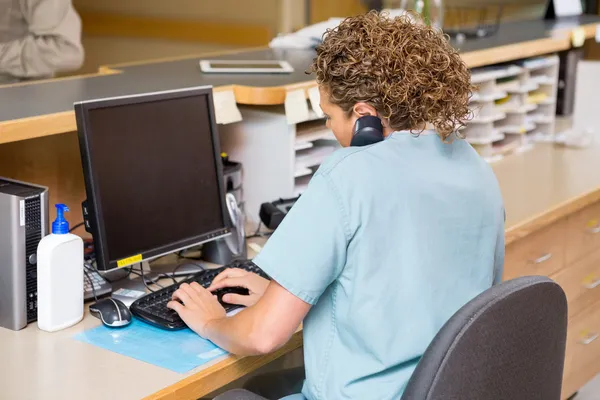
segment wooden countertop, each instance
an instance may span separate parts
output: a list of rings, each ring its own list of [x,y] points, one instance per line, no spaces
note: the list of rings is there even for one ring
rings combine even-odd
[[[5,367],[0,377],[0,399],[39,399],[52,400],[75,399],[100,400],[109,399],[120,400],[143,399],[194,399],[205,395],[301,346],[302,340],[300,331],[280,350],[267,356],[241,358],[230,356],[202,370],[186,374],[181,374],[114,353],[73,339],[73,335],[99,325],[99,320],[86,312],[84,320],[72,328],[62,331],[51,333],[40,331],[35,323],[21,331],[15,332],[0,328],[0,353]]]
[[[261,357],[240,358],[228,356],[207,368],[193,371],[187,374],[179,374],[73,340],[74,334],[98,325],[99,321],[87,314],[83,322],[70,329],[54,333],[45,333],[38,330],[35,323],[18,333],[0,328],[0,353],[7,367],[0,376],[0,385],[3,398],[60,399],[68,398],[105,399],[176,399],[199,398],[249,373],[282,355],[300,347],[302,343],[301,332],[296,333],[290,342],[276,353]],[[501,186],[507,213],[506,232],[508,244],[568,214],[600,200],[600,145],[582,150],[565,148],[547,144],[538,144],[531,150],[510,156],[492,165]]]
[[[102,68],[100,73],[90,76],[73,77],[39,82],[8,85],[0,88],[0,144],[39,137],[76,131],[73,103],[77,101],[211,84],[216,90],[233,89],[237,103],[255,105],[283,104],[287,90],[315,86],[313,77],[304,73],[313,58],[313,51],[261,49],[249,51],[224,53],[218,56],[224,59],[286,59],[295,67],[295,73],[280,75],[208,75],[200,73],[198,65],[199,56],[173,60],[151,61],[140,63]],[[587,39],[595,36],[596,24],[600,22],[600,16],[585,16],[549,21],[536,20],[503,24],[494,36],[473,40],[468,40],[463,43],[453,42],[469,67],[477,67],[571,49],[570,35],[575,28],[583,28]]]
[[[600,145],[584,149],[565,148],[561,146],[548,144],[538,144],[532,149],[522,153],[513,154],[494,164],[493,168],[500,183],[506,210],[506,241],[507,245],[561,218],[600,200]]]

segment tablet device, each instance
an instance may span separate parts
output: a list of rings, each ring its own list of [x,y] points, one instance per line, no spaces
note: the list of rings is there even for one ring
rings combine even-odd
[[[278,60],[200,60],[200,67],[202,72],[209,73],[238,73],[242,74],[257,73],[290,73],[294,71],[293,67],[286,61]]]

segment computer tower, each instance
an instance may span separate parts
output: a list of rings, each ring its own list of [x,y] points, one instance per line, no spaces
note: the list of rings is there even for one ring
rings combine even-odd
[[[0,326],[12,330],[20,330],[37,319],[37,249],[39,241],[48,233],[48,190],[44,187],[23,182],[0,178]]]
[[[229,160],[228,156],[222,156],[224,186],[226,193],[226,200],[228,211],[229,219],[231,223],[231,234],[226,238],[219,239],[205,243],[202,248],[202,259],[206,261],[218,264],[227,264],[236,259],[243,259],[247,257],[245,229],[245,214],[242,181],[242,167],[241,163]]]
[[[226,193],[231,193],[235,198],[238,206],[244,214],[244,206],[243,187],[242,183],[243,179],[242,164],[238,162],[232,161],[227,157],[222,157],[223,165],[223,177]]]

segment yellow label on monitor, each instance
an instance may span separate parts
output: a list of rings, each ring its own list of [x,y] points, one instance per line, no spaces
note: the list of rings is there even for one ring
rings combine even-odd
[[[140,254],[133,256],[123,259],[117,261],[117,265],[119,268],[133,264],[138,263],[142,261],[142,256],[143,255]]]

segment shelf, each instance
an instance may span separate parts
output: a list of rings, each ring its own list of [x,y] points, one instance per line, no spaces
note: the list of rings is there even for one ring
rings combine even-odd
[[[478,145],[482,145],[491,144],[498,141],[504,140],[505,136],[505,135],[496,129],[493,129],[492,134],[488,136],[482,137],[466,137],[467,142],[471,144]]]
[[[522,145],[521,140],[514,140],[507,143],[495,146],[494,147],[494,152],[496,155],[500,155],[504,156],[515,151]]]
[[[302,176],[304,177],[296,178],[295,181],[293,196],[295,197],[300,196],[307,188],[309,183],[312,176]]]
[[[505,104],[507,105],[497,106],[501,111],[506,113],[509,114],[525,114],[529,112],[533,111],[537,109],[537,104],[529,104],[518,106],[511,105],[509,104]]]
[[[314,146],[314,143],[310,141],[305,141],[307,142],[300,142],[295,144],[294,149],[295,151],[299,151],[308,149]]]
[[[297,127],[296,138],[296,146],[304,143],[311,142],[322,139],[331,140],[335,140],[335,137],[330,129],[326,128],[323,123],[318,124],[306,125],[301,127]]]
[[[296,178],[298,178],[313,174],[313,170],[310,168],[297,168],[294,174],[295,179]]]
[[[508,92],[509,93],[513,92],[519,88],[520,87],[520,83],[518,79],[512,79],[512,80],[504,82],[500,82],[496,85],[499,90]]]
[[[554,105],[556,102],[557,101],[553,98],[548,98],[544,100],[543,100],[538,103],[540,105]]]
[[[525,68],[529,70],[533,70],[550,67],[558,65],[558,59],[555,57],[545,57],[541,58],[537,58],[524,61],[522,63],[523,68]]]
[[[522,68],[516,65],[511,65],[509,66],[498,66],[486,67],[473,70],[471,76],[471,80],[473,84],[481,83],[494,80],[517,75],[522,72]]]
[[[538,124],[549,124],[554,122],[555,118],[554,116],[550,116],[539,113],[535,113],[537,114],[533,114],[527,115],[525,120],[526,122],[530,122]]]
[[[479,116],[471,120],[470,123],[478,123],[480,124],[485,123],[489,123],[501,120],[505,118],[507,114],[501,113],[497,113],[499,114],[488,116]]]
[[[536,125],[535,124],[530,122],[526,122],[525,124],[521,125],[512,125],[498,126],[497,129],[502,132],[506,134],[512,134],[521,135],[534,129],[535,129]]]
[[[296,153],[295,161],[296,165],[296,171],[320,165],[326,158],[336,150],[336,147],[332,146],[315,146],[308,149],[300,151]]]
[[[556,80],[549,76],[544,75],[541,75],[537,76],[533,76],[529,79],[539,85],[554,85],[556,82]]]
[[[517,87],[511,87],[507,89],[507,92],[512,93],[519,94],[523,94],[531,92],[536,90],[539,88],[539,84],[535,82],[530,81],[525,84],[520,85]]]
[[[485,94],[473,93],[472,98],[471,96],[470,102],[490,102],[505,98],[507,96],[507,92],[499,91],[497,92]]]
[[[553,100],[554,99],[550,99],[548,93],[538,92],[537,93],[533,93],[528,95],[526,100],[527,104],[551,104],[546,102],[549,100]]]

